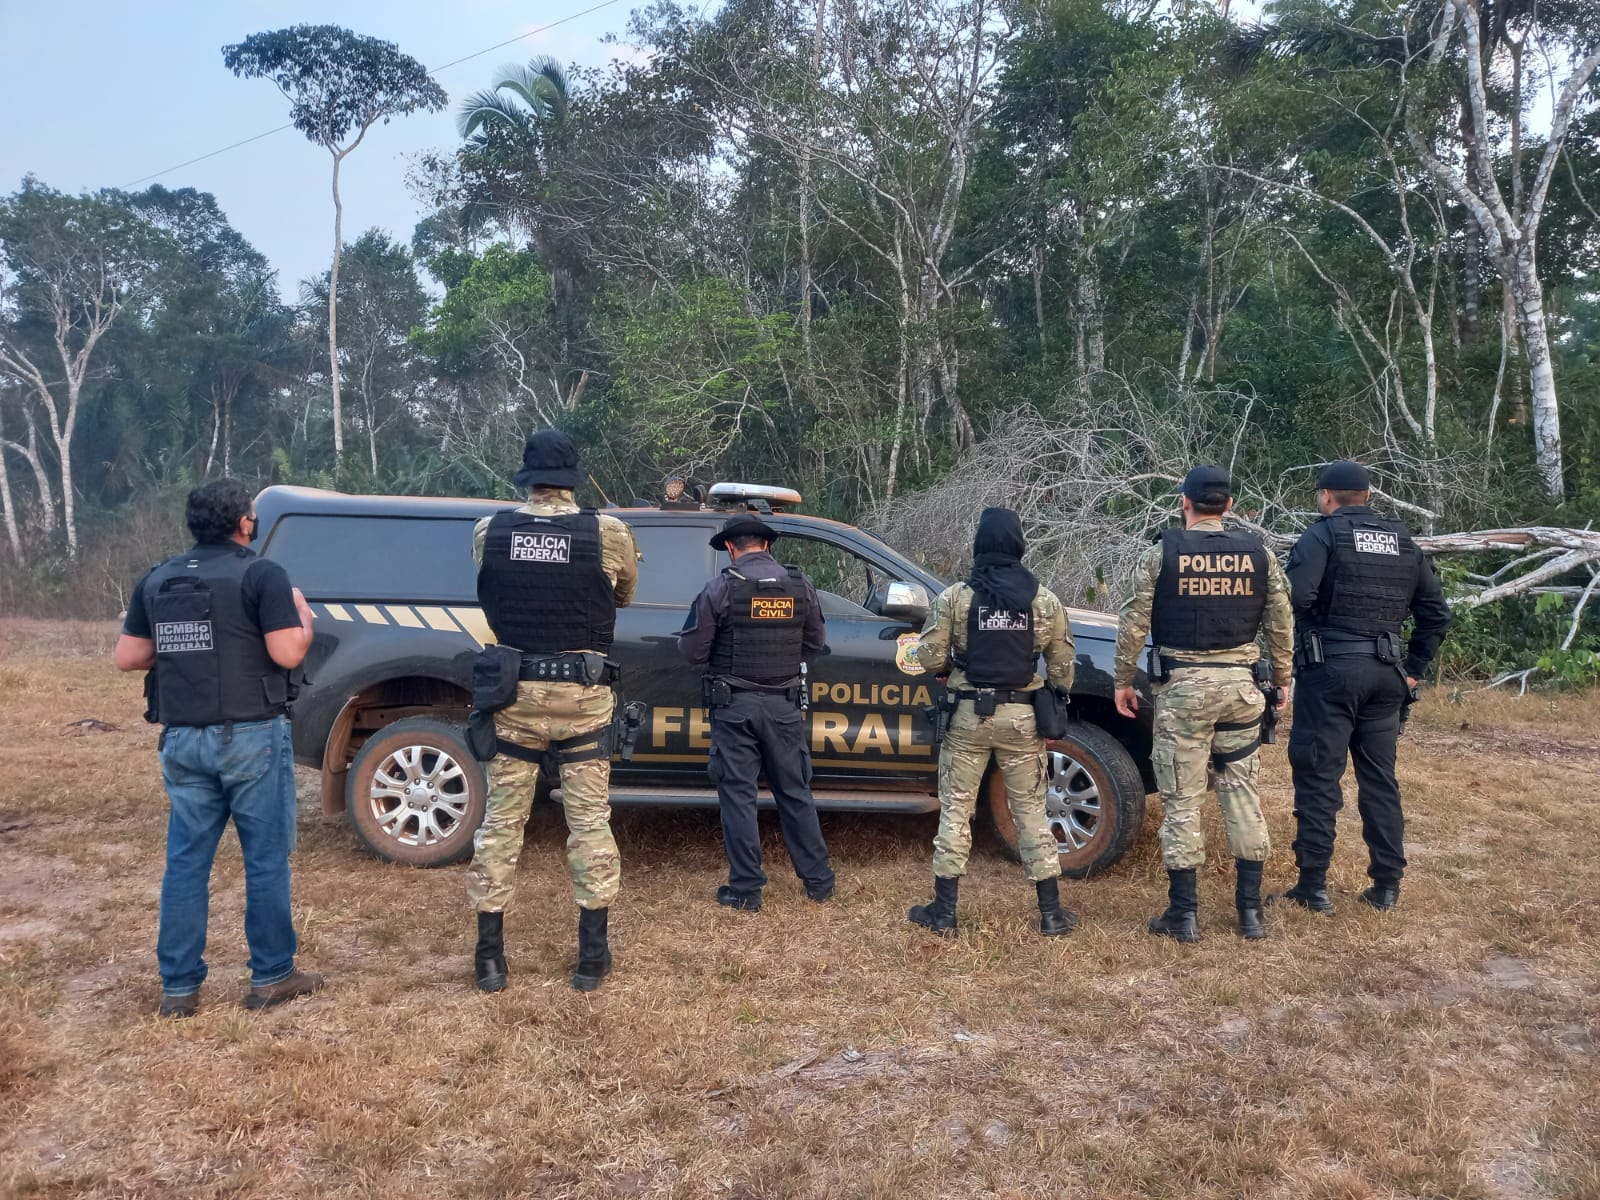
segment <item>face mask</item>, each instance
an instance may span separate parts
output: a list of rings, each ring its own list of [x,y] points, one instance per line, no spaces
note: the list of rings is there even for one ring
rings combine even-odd
[[[259,518],[252,515],[250,518],[251,524],[251,528],[248,540],[250,544],[254,544],[258,540],[259,528]]]

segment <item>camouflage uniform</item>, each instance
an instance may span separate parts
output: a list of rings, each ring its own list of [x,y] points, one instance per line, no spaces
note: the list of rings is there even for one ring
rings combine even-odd
[[[1005,781],[1008,804],[1017,830],[1019,850],[1030,881],[1059,877],[1058,843],[1049,827],[1045,805],[1046,763],[1043,739],[1038,735],[1031,704],[1000,704],[992,717],[978,718],[971,700],[963,700],[955,710],[940,751],[939,772],[941,819],[935,842],[934,872],[937,877],[952,878],[964,875],[971,847],[971,826],[979,791],[992,754]],[[962,581],[937,596],[921,635],[916,653],[922,668],[935,675],[950,670],[946,688],[959,691],[969,687],[965,672],[952,664],[952,654],[964,655],[973,589]],[[1050,684],[1070,690],[1074,674],[1074,645],[1064,606],[1055,595],[1041,585],[1031,607],[1035,650],[1044,655]],[[1044,685],[1036,673],[1027,691]]]
[[[1258,729],[1218,730],[1216,725],[1249,724],[1261,715],[1265,701],[1250,671],[1262,649],[1253,642],[1237,647],[1210,651],[1158,649],[1158,654],[1187,661],[1239,664],[1237,669],[1175,667],[1168,682],[1152,685],[1156,697],[1152,762],[1165,814],[1160,833],[1164,864],[1170,870],[1193,869],[1205,861],[1200,811],[1208,785],[1215,787],[1232,856],[1252,863],[1266,860],[1270,845],[1256,786],[1259,767],[1258,753],[1213,768],[1212,755],[1243,749],[1258,737]],[[1164,554],[1160,542],[1152,547],[1133,573],[1132,592],[1122,607],[1114,671],[1115,687],[1131,687],[1151,624],[1153,603]],[[1287,579],[1276,557],[1267,555],[1268,595],[1262,621],[1275,684],[1287,688],[1292,674],[1293,619]],[[1205,518],[1191,528],[1202,531],[1223,529],[1221,518]]]
[[[467,876],[467,898],[477,912],[504,912],[511,904],[518,860],[540,772],[539,765],[501,755],[488,764],[490,786],[484,822],[474,836],[474,854]],[[577,904],[584,909],[606,909],[620,888],[620,858],[609,824],[609,760],[595,759],[561,767],[561,794],[568,830],[566,858]],[[518,684],[518,699],[494,716],[498,737],[532,750],[604,729],[611,722],[615,695],[608,686],[524,681]],[[639,555],[628,525],[614,517],[600,513],[601,566],[613,584],[618,607],[630,604],[637,583]],[[568,490],[536,487],[520,512],[551,517],[581,511]],[[474,560],[480,564],[489,517],[478,521],[474,535]]]

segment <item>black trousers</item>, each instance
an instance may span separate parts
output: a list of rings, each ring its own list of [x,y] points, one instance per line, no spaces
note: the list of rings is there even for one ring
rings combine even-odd
[[[812,890],[833,886],[834,877],[810,790],[811,768],[806,719],[793,702],[780,695],[736,690],[730,704],[713,708],[708,773],[718,792],[725,848],[729,864],[729,886],[738,893],[758,893],[768,880],[762,869],[757,810],[758,776],[764,775],[776,802],[782,834],[797,876]]]
[[[1304,668],[1297,674],[1293,724],[1288,751],[1293,777],[1297,832],[1293,847],[1297,865],[1303,870],[1326,871],[1333,855],[1337,815],[1343,804],[1340,782],[1348,759],[1354,763],[1363,836],[1369,851],[1369,876],[1380,882],[1399,881],[1407,864],[1403,851],[1404,821],[1395,771],[1399,716],[1408,688],[1397,667],[1372,657],[1331,657],[1321,666]]]

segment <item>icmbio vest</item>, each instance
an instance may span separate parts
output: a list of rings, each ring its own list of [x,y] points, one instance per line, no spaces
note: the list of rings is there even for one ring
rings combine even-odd
[[[201,547],[173,558],[155,569],[145,582],[143,596],[151,624],[156,657],[155,672],[156,708],[161,723],[168,726],[197,726],[266,720],[285,713],[289,692],[288,672],[272,661],[256,621],[245,610],[242,591],[244,576],[257,557],[247,549]]]

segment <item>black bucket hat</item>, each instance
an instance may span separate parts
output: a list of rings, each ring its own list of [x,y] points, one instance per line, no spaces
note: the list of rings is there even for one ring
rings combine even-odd
[[[759,537],[770,543],[782,535],[755,515],[744,514],[729,518],[720,529],[710,538],[709,543],[712,548],[726,552],[729,539],[736,537]]]
[[[582,482],[583,476],[580,470],[577,449],[569,436],[555,429],[544,429],[528,434],[523,454],[523,465],[513,478],[517,488],[526,489],[539,486],[573,490]]]

